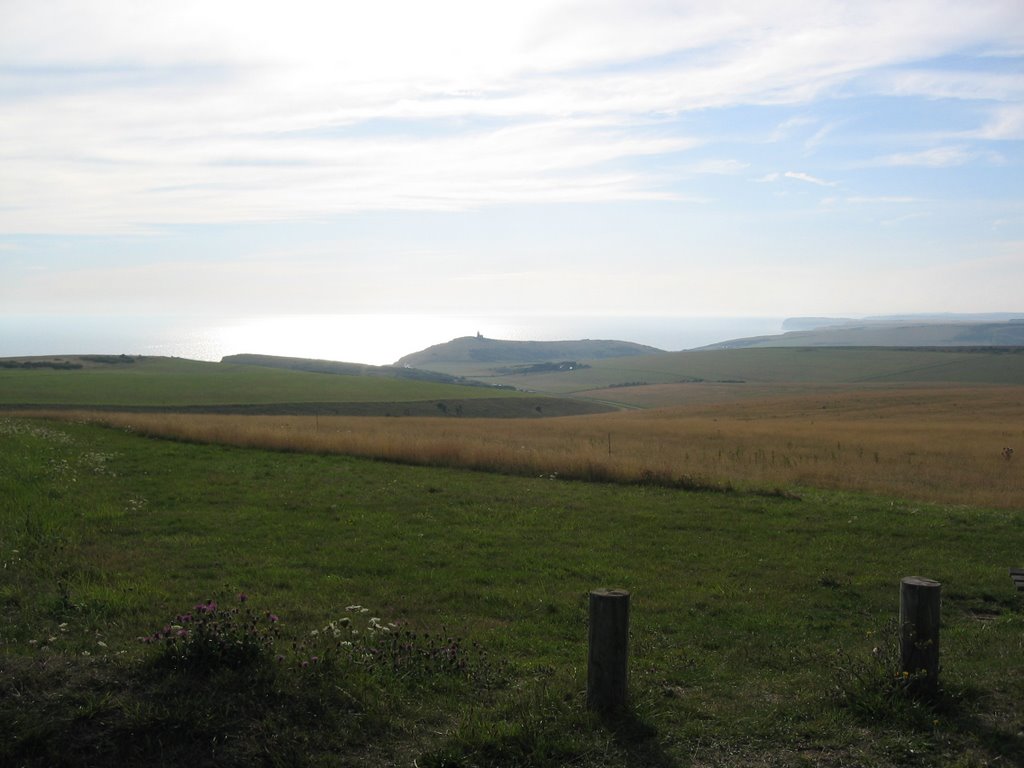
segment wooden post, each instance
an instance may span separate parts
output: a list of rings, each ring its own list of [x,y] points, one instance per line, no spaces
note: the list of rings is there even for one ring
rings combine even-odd
[[[900,587],[900,609],[899,614],[902,673],[914,677],[913,687],[934,694],[938,683],[939,661],[940,598],[941,583],[923,577],[903,577]]]
[[[589,592],[589,639],[587,705],[591,709],[607,712],[624,709],[627,697],[628,672],[629,592],[621,589],[600,589]]]

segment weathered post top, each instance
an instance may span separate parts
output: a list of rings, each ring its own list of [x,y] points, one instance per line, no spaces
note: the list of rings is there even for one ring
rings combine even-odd
[[[630,594],[628,590],[620,589],[599,588],[591,591],[590,595],[595,595],[604,598],[612,599],[619,598],[629,598]]]
[[[941,583],[935,580],[918,576],[909,576],[901,578],[901,583],[906,584],[910,586],[922,588],[941,588]]]

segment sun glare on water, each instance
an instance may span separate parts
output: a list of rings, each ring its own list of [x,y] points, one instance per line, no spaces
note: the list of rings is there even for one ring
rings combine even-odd
[[[213,329],[214,344],[224,355],[248,353],[333,360],[381,365],[392,364],[403,356],[435,344],[442,343],[456,337],[473,335],[479,331],[495,332],[479,327],[478,318],[464,317],[409,315],[298,315],[263,318],[252,318],[226,322]]]

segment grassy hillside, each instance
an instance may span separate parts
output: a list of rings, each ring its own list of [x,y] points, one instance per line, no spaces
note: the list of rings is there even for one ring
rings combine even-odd
[[[963,347],[968,346],[1024,346],[1024,319],[1010,321],[992,322],[911,322],[889,323],[874,321],[861,323],[850,321],[834,326],[795,331],[777,335],[732,340],[709,346],[708,349],[762,348],[766,347],[841,346]]]
[[[257,354],[236,354],[224,357],[221,362],[237,365],[259,366],[317,373],[326,373],[353,376],[365,376],[463,384],[468,383],[443,373],[398,366],[382,366],[316,359],[288,357]]]
[[[507,365],[496,366],[506,372],[479,374],[478,364],[448,366],[454,375],[474,375],[481,382],[502,387],[464,386],[384,375],[376,368],[373,375],[295,371],[292,366],[326,365],[325,361],[274,360],[288,367],[201,362],[170,358],[112,358],[80,357],[52,360],[8,361],[12,367],[0,367],[0,406],[38,405],[197,409],[242,413],[329,413],[363,415],[553,416],[600,412],[619,406],[652,407],[729,401],[809,392],[930,385],[1024,386],[1024,349],[777,348],[678,352],[585,361],[570,370],[566,368],[509,373]],[[341,362],[331,371],[349,370]]]
[[[12,367],[0,367],[0,406],[37,406],[108,407],[221,410],[231,412],[313,412],[388,415],[457,415],[530,416],[594,412],[602,409],[598,406],[548,398],[528,398],[515,391],[382,376],[324,374],[280,368],[204,362],[161,357],[99,358],[86,356],[48,360],[12,361]]]
[[[395,364],[450,373],[450,367],[468,367],[474,371],[485,370],[491,367],[535,363],[601,359],[653,354],[662,351],[652,347],[631,342],[608,340],[543,341],[516,341],[491,339],[478,336],[474,337],[463,337],[404,356]]]
[[[501,383],[539,392],[582,395],[613,400],[648,405],[684,403],[693,385],[714,386],[728,397],[743,397],[748,389],[760,396],[793,388],[922,384],[969,384],[1024,385],[1024,350],[983,349],[817,348],[776,348],[770,349],[702,350],[593,361],[578,370],[529,374],[480,376],[481,381]],[[644,385],[675,385],[683,389],[662,388],[660,401],[643,402]]]
[[[622,766],[957,766],[1022,763],[1022,604],[1005,571],[1020,560],[1021,512],[910,504],[898,499],[815,492],[802,500],[512,477],[321,456],[151,441],[121,430],[0,418],[0,733],[0,765],[87,765]],[[585,711],[587,591],[600,586],[624,587],[632,592],[630,708],[620,717],[601,718]],[[943,582],[942,690],[935,699],[916,699],[903,688],[893,650],[898,581],[904,575],[925,575]],[[208,643],[173,639],[201,613],[216,611]],[[216,652],[220,639],[240,642],[237,653]],[[143,642],[166,627],[171,639]]]

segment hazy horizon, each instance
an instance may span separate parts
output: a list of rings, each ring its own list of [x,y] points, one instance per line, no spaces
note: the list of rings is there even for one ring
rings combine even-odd
[[[781,332],[782,318],[605,317],[567,316],[362,315],[304,315],[257,317],[66,317],[0,316],[0,357],[88,354],[136,354],[216,361],[227,355],[247,353],[325,359],[383,366],[430,346],[479,333],[493,339],[552,341],[589,338],[630,341],[673,352],[736,338]]]
[[[986,311],[1015,305],[1024,277],[1024,10],[1019,0],[850,3],[833,0],[581,3],[564,0],[337,3],[307,0],[278,4],[131,1],[9,0],[0,5],[0,315],[260,317],[295,315],[534,315],[748,317]]]

